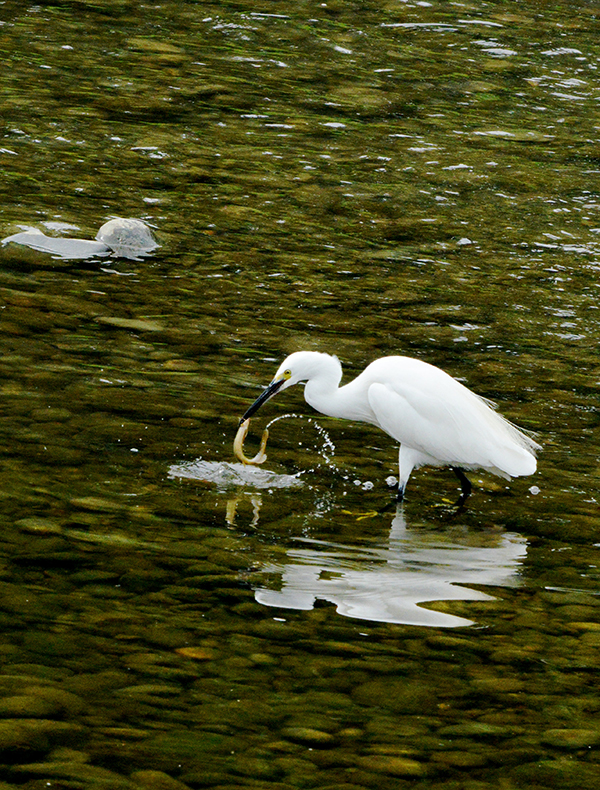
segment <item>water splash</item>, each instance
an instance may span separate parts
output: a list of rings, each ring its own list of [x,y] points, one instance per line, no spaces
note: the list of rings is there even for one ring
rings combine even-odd
[[[276,417],[269,422],[265,428],[269,429],[275,423],[283,419],[294,418],[300,419],[314,428],[320,441],[314,448],[316,453],[324,460],[296,473],[298,476],[311,474],[324,467],[334,476],[346,484],[359,487],[364,491],[374,490],[375,484],[371,481],[366,481],[358,479],[346,469],[341,468],[335,463],[334,458],[336,447],[327,430],[313,418],[302,414],[294,413],[287,413]],[[397,478],[389,477],[385,480],[388,486],[393,487],[397,484]],[[329,502],[324,510],[330,508]]]
[[[172,479],[181,478],[197,480],[215,484],[219,491],[224,492],[232,488],[242,486],[249,486],[256,489],[281,489],[303,486],[298,473],[291,475],[283,475],[247,465],[236,463],[204,461],[202,458],[194,461],[171,465],[168,471],[168,476]]]
[[[281,420],[289,418],[296,418],[300,419],[314,427],[318,437],[323,441],[320,447],[315,447],[315,451],[323,458],[324,465],[336,472],[341,472],[332,460],[335,453],[335,445],[327,431],[315,420],[311,417],[296,413],[288,413],[276,417],[269,422],[266,426],[268,430],[275,423]],[[313,471],[322,464],[317,464],[317,466],[308,470],[304,470],[304,473]]]

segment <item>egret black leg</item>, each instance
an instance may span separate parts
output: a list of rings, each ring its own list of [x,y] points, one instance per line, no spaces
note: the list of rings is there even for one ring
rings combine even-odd
[[[470,495],[472,491],[472,485],[470,481],[465,474],[463,470],[459,467],[451,467],[453,471],[458,478],[460,482],[461,488],[461,494],[457,503],[457,505],[462,506]]]

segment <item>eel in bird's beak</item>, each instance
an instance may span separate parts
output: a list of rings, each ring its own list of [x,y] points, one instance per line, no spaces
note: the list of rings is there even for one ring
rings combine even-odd
[[[265,451],[269,433],[267,428],[263,431],[259,451],[253,458],[247,458],[243,449],[243,444],[249,429],[250,417],[255,414],[264,403],[276,394],[287,379],[281,378],[272,382],[261,394],[247,410],[241,419],[234,441],[233,447],[235,456],[244,464],[254,465],[261,464],[265,461],[267,457]]]
[[[248,458],[245,454],[243,448],[243,444],[249,428],[250,420],[246,419],[241,422],[235,437],[233,447],[235,456],[245,465],[253,465],[262,464],[267,458],[265,451],[269,433],[267,428],[263,431],[259,451],[254,457]]]

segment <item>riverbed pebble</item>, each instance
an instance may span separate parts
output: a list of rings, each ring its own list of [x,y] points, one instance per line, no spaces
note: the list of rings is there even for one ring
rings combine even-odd
[[[329,733],[313,728],[296,726],[298,727],[287,727],[281,730],[282,736],[296,742],[316,747],[330,746],[334,744],[336,740],[334,736]]]

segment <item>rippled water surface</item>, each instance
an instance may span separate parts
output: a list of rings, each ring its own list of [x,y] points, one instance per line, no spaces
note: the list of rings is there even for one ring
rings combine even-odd
[[[144,260],[104,257],[66,261],[12,242],[0,248],[1,538],[0,547],[0,778],[7,786],[73,788],[429,789],[595,788],[600,784],[600,616],[598,486],[600,150],[600,5],[593,2],[222,2],[133,3],[128,0],[80,0],[32,4],[1,2],[0,237],[34,228],[50,236],[91,239],[111,217],[142,218],[162,245]],[[253,419],[247,451],[274,417],[263,468],[238,465],[231,449],[239,418],[287,354],[302,348],[337,353],[349,378],[378,356],[402,352],[436,364],[497,404],[508,418],[537,434],[543,447],[536,476],[510,482],[476,473],[468,509],[456,513],[457,480],[445,469],[414,472],[403,508],[378,513],[391,496],[387,478],[397,474],[394,442],[372,427],[315,416],[297,388],[280,395]]]

